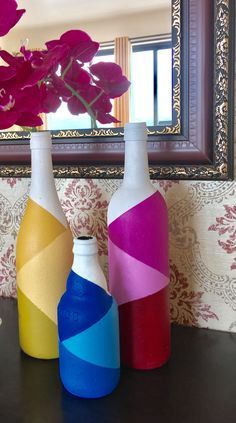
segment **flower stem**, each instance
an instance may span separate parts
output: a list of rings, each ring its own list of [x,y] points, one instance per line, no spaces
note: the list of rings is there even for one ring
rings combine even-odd
[[[96,100],[100,97],[101,93],[89,104],[85,101],[83,97],[67,83],[64,79],[66,74],[70,68],[72,64],[73,60],[73,58],[71,58],[68,64],[61,75],[61,78],[65,84],[65,85],[68,89],[75,97],[79,99],[86,109],[91,118],[92,122],[92,128],[97,128],[96,119],[96,118],[91,108],[92,104],[94,104]]]
[[[103,93],[103,90],[101,90],[99,94],[88,104],[90,108],[99,98],[100,98]]]
[[[73,58],[71,57],[69,62],[64,70],[61,75],[62,80],[64,81],[64,78],[66,74],[70,68],[72,64],[73,60]]]
[[[89,105],[77,91],[72,88],[69,84],[64,81],[65,85],[76,98],[78,98],[87,110],[93,122],[93,124],[95,128],[97,127],[96,122],[96,118],[92,110]]]

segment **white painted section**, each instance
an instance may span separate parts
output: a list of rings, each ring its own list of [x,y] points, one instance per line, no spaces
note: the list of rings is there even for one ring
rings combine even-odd
[[[148,165],[147,144],[147,135],[146,124],[142,122],[143,123],[130,123],[125,125],[125,131],[124,135],[125,141],[125,169],[123,182],[121,186],[112,197],[108,209],[108,225],[122,214],[142,201],[143,201],[156,191],[150,182]]]
[[[46,131],[36,132],[31,134],[30,149],[31,147],[31,166],[32,170],[31,177],[30,198],[51,214],[66,227],[68,226],[67,222],[60,203],[57,193],[54,180],[51,153],[51,147],[52,143],[51,139],[50,132]]]
[[[74,258],[72,269],[75,273],[84,278],[103,288],[103,289],[107,291],[107,284],[105,276],[101,268],[98,257],[98,252],[97,241],[95,237],[91,237],[91,239],[85,239],[87,240],[79,239],[74,239],[74,244],[73,248]]]

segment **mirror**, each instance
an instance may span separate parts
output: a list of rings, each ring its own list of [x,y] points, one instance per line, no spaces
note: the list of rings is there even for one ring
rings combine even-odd
[[[232,177],[232,166],[231,147],[232,143],[233,65],[233,32],[234,0],[138,0],[134,3],[123,0],[111,7],[110,1],[82,0],[58,0],[52,3],[52,15],[46,1],[39,2],[35,1],[28,2],[22,0],[19,4],[27,9],[24,25],[19,31],[15,31],[2,47],[9,49],[11,43],[30,37],[29,48],[41,48],[45,40],[57,38],[66,30],[76,27],[87,31],[92,38],[101,42],[101,54],[110,53],[113,39],[124,35],[130,39],[133,50],[133,67],[138,73],[132,79],[138,81],[131,94],[130,113],[133,121],[146,120],[149,125],[149,146],[150,173],[153,178],[226,179]],[[94,130],[80,126],[78,116],[73,124],[60,115],[56,123],[48,115],[48,123],[53,127],[55,175],[59,177],[88,177],[111,178],[121,177],[123,172],[122,168],[124,148],[122,127],[100,127]],[[30,175],[29,160],[29,133],[12,131],[0,132],[0,172],[2,176],[26,176]],[[161,67],[158,55],[163,57],[163,52],[171,48],[172,58],[172,69],[166,65],[162,74],[156,75],[156,100],[154,104],[146,85],[143,90],[146,95],[146,106],[134,112],[144,80],[140,64],[145,54],[145,64],[148,63],[148,55],[153,44],[160,44],[155,53],[155,71]],[[72,16],[80,16],[77,20],[66,25],[63,21],[72,10]],[[32,29],[33,14],[37,19]],[[39,16],[43,16],[44,24],[40,24]],[[163,107],[163,86],[165,101],[169,99]],[[52,17],[58,21],[53,26]],[[93,7],[88,7],[88,2],[93,3]],[[42,8],[48,12],[42,14]]]
[[[120,0],[118,4],[107,0],[99,1],[99,8],[96,0],[81,1],[75,0],[60,0],[55,6],[55,2],[47,2],[45,15],[40,13],[44,2],[26,1],[21,1],[21,7],[25,7],[26,13],[18,24],[5,39],[5,48],[9,51],[15,51],[21,40],[31,49],[44,49],[46,41],[58,38],[69,29],[79,28],[87,32],[92,38],[100,43],[100,48],[92,62],[107,61],[119,63],[122,67],[124,74],[132,81],[131,88],[128,93],[124,95],[124,99],[113,100],[113,111],[110,113],[121,121],[116,127],[122,126],[127,121],[146,121],[149,126],[160,126],[161,130],[168,125],[172,125],[172,60],[171,37],[171,0],[140,0],[132,4],[124,0]],[[55,113],[49,113],[44,118],[44,129],[53,130],[78,130],[91,129],[92,125],[90,117],[87,113],[73,115],[68,111],[67,104],[63,102]],[[115,127],[110,124],[105,125],[98,122],[98,127]],[[15,126],[9,130],[22,131],[21,127]],[[125,111],[121,106],[125,98]],[[78,16],[76,22],[74,16]]]

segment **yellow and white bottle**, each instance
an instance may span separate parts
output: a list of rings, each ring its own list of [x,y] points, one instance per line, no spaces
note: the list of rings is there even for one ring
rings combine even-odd
[[[32,133],[30,144],[31,150],[31,164],[32,168],[30,193],[17,239],[16,254],[17,286],[18,299],[19,333],[20,345],[23,351],[32,357],[46,359],[58,358],[57,311],[57,305],[65,289],[67,277],[72,264],[72,235],[58,199],[54,181],[51,154],[51,139],[50,132],[45,131]]]

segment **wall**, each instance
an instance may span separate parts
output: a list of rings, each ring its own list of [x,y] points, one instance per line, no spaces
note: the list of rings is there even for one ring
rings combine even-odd
[[[58,38],[64,32],[70,29],[81,29],[89,33],[92,38],[100,42],[113,40],[117,37],[122,36],[128,36],[131,38],[141,36],[171,33],[171,18],[170,9],[160,9],[149,12],[145,12],[136,14],[120,16],[117,18],[113,18],[89,22],[71,22],[67,25],[31,28],[18,30],[17,27],[12,29],[12,30],[4,39],[4,47],[10,51],[17,51],[22,40],[29,39],[29,44],[30,48],[41,48],[47,40]]]

